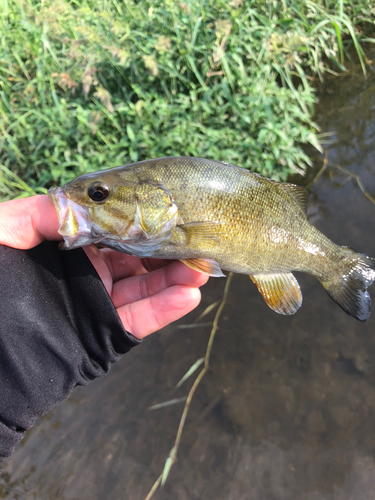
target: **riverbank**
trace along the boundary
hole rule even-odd
[[[316,81],[323,78],[325,72],[344,71],[346,47],[354,45],[365,72],[366,59],[360,44],[368,39],[363,33],[375,23],[375,11],[370,0],[357,2],[261,1],[233,0],[229,3],[210,0],[189,3],[165,1],[119,2],[115,0],[91,2],[86,0],[71,2],[64,0],[39,2],[38,0],[2,2],[0,18],[0,88],[0,199],[6,199],[45,191],[53,183],[62,184],[83,173],[153,157],[180,155],[212,158],[229,162],[257,171],[267,176],[284,180],[290,173],[303,173],[311,162],[301,147],[308,142],[319,149],[318,129],[313,120]]]

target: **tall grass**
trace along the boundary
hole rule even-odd
[[[277,179],[285,179],[289,173],[303,172],[310,161],[301,146],[307,142],[319,148],[317,128],[313,121],[315,94],[313,82],[327,71],[343,70],[347,46],[354,45],[365,72],[366,59],[360,44],[364,29],[374,24],[375,11],[371,0],[350,1],[254,0],[207,0],[186,2],[169,0],[97,0],[0,0],[0,195],[2,199],[44,191],[53,183],[64,183],[85,172],[158,156],[179,155],[201,156],[234,163]]]

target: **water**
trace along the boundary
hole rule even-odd
[[[212,370],[207,374],[195,395],[179,451],[179,458],[164,489],[154,495],[155,500],[365,500],[375,498],[375,335],[375,313],[365,325],[347,316],[329,298],[315,278],[298,274],[304,297],[303,306],[294,317],[282,317],[269,310],[247,276],[234,276],[228,302],[223,312],[211,359]],[[0,499],[73,500],[143,500],[160,472],[173,444],[182,410],[181,404],[151,412],[146,409],[153,404],[186,395],[192,381],[175,391],[175,384],[195,361],[204,355],[210,328],[179,330],[173,325],[147,339],[112,368],[109,375],[75,391],[73,396],[40,421],[20,444],[12,458],[2,465],[3,475],[0,481]],[[323,131],[331,131],[333,144],[327,147],[329,161],[359,175],[365,189],[375,196],[375,71],[365,80],[356,63],[349,74],[326,81],[316,118]],[[375,257],[374,206],[363,194],[354,178],[330,166],[310,189],[308,214],[310,221],[337,243],[349,245]],[[190,323],[207,305],[221,298],[225,280],[211,280],[204,290],[201,308],[179,323]],[[303,182],[310,182],[322,166],[322,157],[316,156],[314,169]]]

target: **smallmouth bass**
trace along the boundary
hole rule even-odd
[[[60,248],[68,250],[92,243],[103,245],[124,253],[137,256],[180,260],[191,268],[215,277],[224,276],[222,270],[249,275],[270,308],[281,314],[294,314],[302,304],[302,293],[292,271],[301,271],[315,276],[333,300],[346,312],[362,322],[370,316],[371,302],[367,288],[375,280],[375,260],[350,248],[338,246],[308,222],[306,215],[307,191],[303,188],[292,184],[277,182],[233,165],[205,159],[184,157],[167,157],[144,161],[84,175],[62,187],[49,189],[49,195],[55,206],[59,220],[59,233],[65,238]]]

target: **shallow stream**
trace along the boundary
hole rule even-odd
[[[203,380],[195,395],[182,439],[178,459],[164,488],[155,494],[155,500],[368,500],[375,497],[375,312],[367,323],[361,323],[348,316],[330,300],[317,280],[307,275],[298,275],[304,298],[303,306],[294,317],[276,315],[266,306],[249,277],[236,275],[233,279],[212,352],[211,370]],[[161,471],[175,438],[184,403],[149,412],[148,406],[186,395],[194,377],[177,391],[173,387],[194,362],[204,354],[211,327],[179,330],[175,324],[150,337],[113,367],[109,374],[85,387],[76,388],[72,397],[39,421],[18,446],[12,458],[2,465],[3,474],[0,480],[0,498],[8,500],[143,500]],[[337,165],[360,177],[364,189],[375,197],[375,69],[364,79],[359,65],[354,63],[349,73],[325,81],[315,119],[324,132],[332,132],[327,148],[327,167],[310,189],[308,216],[310,221],[337,243],[349,246],[375,257],[375,205],[364,196],[356,179],[333,165]],[[179,324],[190,324],[205,307],[222,297],[225,279],[212,279],[204,288],[202,306]],[[315,166],[301,183],[309,184],[323,167],[323,155],[314,157]],[[375,303],[375,285],[370,292]]]

